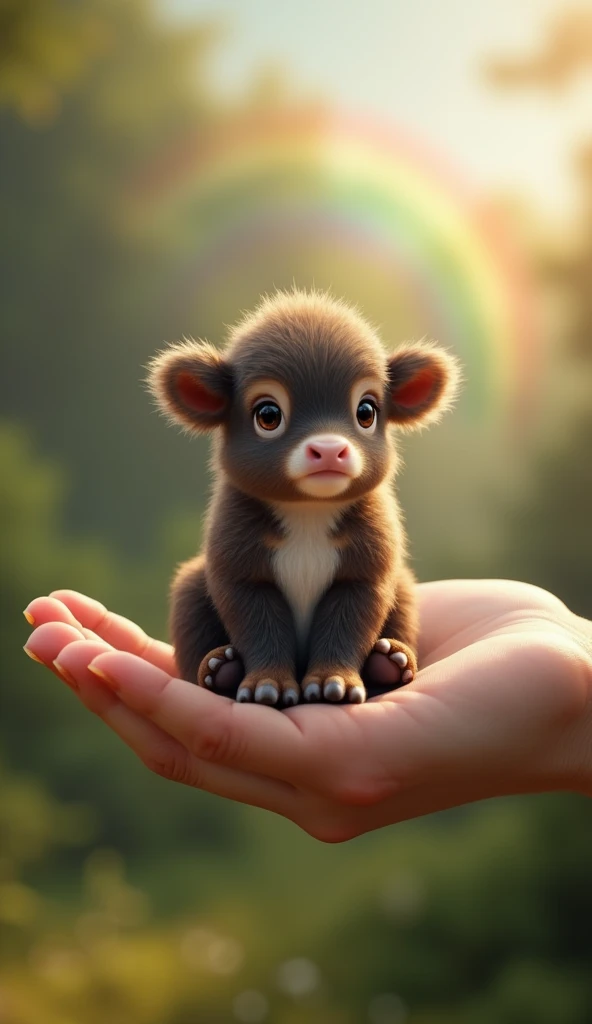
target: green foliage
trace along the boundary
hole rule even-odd
[[[74,1021],[89,1024],[111,1019],[137,1024],[161,1024],[188,996],[200,1011],[211,1003],[226,1004],[227,975],[237,971],[243,958],[241,945],[209,922],[199,927],[187,920],[172,926],[158,926],[151,921],[151,909],[147,895],[127,882],[122,856],[113,849],[97,848],[87,855],[77,881],[77,902],[69,911],[30,884],[31,865],[48,860],[59,848],[88,842],[92,821],[85,807],[59,804],[39,783],[24,777],[4,776],[0,797],[0,824],[3,840],[0,882],[0,947],[2,951],[3,1019],[9,1024],[30,1024]]]
[[[592,408],[576,409],[572,419],[568,443],[555,444],[540,457],[536,482],[527,502],[513,512],[515,526],[508,551],[514,573],[556,593],[577,613],[592,619],[592,595],[590,587],[590,542],[589,535],[592,507],[592,461],[588,455],[592,450]],[[592,388],[592,373],[584,371],[589,382],[588,396]]]
[[[380,1006],[415,1024],[483,1021],[515,1021],[584,1024],[592,992],[587,874],[592,838],[583,801],[561,797],[491,803],[469,815],[444,815],[438,823],[411,825],[364,839],[336,852],[294,835],[289,825],[260,829],[252,818],[240,857],[217,874],[198,851],[185,877],[185,906],[166,921],[156,915],[148,889],[130,879],[123,857],[113,848],[86,845],[97,828],[87,807],[58,804],[37,781],[5,774],[0,804],[4,856],[1,864],[0,947],[7,1024],[37,1024],[37,1020],[88,1022],[116,1019],[131,1024],[152,1024],[234,1020],[235,1001],[254,989],[279,1024],[301,1021],[357,1024]],[[47,893],[35,882],[35,868],[59,854],[61,847],[85,844],[84,862],[71,869],[70,894]],[[197,905],[193,890],[202,871],[207,870],[210,901]],[[302,869],[287,887],[285,869],[288,850]],[[554,835],[570,835],[564,854],[558,857]],[[171,857],[160,857],[160,871],[171,870]],[[249,849],[257,849],[257,863],[249,860]]]
[[[199,811],[193,793],[151,778],[126,749],[72,699],[71,694],[24,657],[16,637],[25,635],[26,625],[21,613],[33,594],[44,594],[64,586],[91,593],[110,607],[121,608],[156,633],[164,633],[167,587],[172,565],[184,555],[191,532],[195,548],[199,538],[199,520],[194,516],[190,525],[179,513],[170,522],[151,562],[136,563],[116,556],[104,542],[63,535],[62,508],[65,495],[65,474],[51,462],[36,458],[23,430],[5,426],[0,431],[0,530],[11,542],[2,546],[0,557],[0,642],[3,653],[1,743],[9,762],[39,772],[61,797],[91,801],[100,811],[102,840],[112,841],[116,837],[124,850],[140,851],[148,846],[156,852],[165,845],[217,847],[236,836],[239,814],[230,815],[214,801],[204,797]],[[160,813],[145,814],[155,789],[161,790]]]
[[[81,5],[59,4],[74,20],[99,19],[110,39],[109,46],[77,80],[76,88],[64,97],[59,118],[37,131],[6,113],[0,121],[3,157],[0,166],[0,217],[3,227],[3,272],[0,278],[0,302],[3,312],[3,353],[7,372],[0,376],[3,409],[17,418],[25,417],[48,451],[60,451],[74,472],[69,511],[69,524],[82,522],[118,539],[123,548],[146,546],[167,510],[166,497],[176,478],[193,475],[194,483],[185,489],[194,507],[203,506],[205,448],[180,456],[183,449],[152,413],[141,383],[144,362],[165,339],[189,328],[184,309],[176,309],[169,281],[186,244],[181,219],[167,225],[152,241],[134,239],[124,225],[127,197],[132,198],[135,178],[187,135],[197,133],[205,145],[214,118],[222,118],[204,83],[205,64],[213,33],[210,28],[166,30],[141,0],[123,3],[90,0]],[[165,470],[156,487],[153,478],[155,464]]]
[[[110,41],[106,22],[92,12],[67,0],[2,0],[0,7],[0,104],[13,107],[23,118],[34,124],[51,120],[58,112],[62,93],[73,87],[95,57],[103,51]]]
[[[334,979],[341,972],[344,1004],[372,991],[395,991],[413,1011],[411,1020],[422,1020],[425,1011],[433,1022],[487,1020],[583,1022],[592,993],[589,966],[592,944],[586,923],[591,909],[586,876],[592,841],[585,800],[563,797],[492,803],[456,826],[400,843],[375,853],[373,879],[362,905],[340,927],[329,959]],[[568,837],[560,854],[555,836]],[[366,980],[362,991],[356,971]]]
[[[579,149],[576,160],[581,198],[577,231],[560,256],[541,253],[540,271],[544,285],[554,294],[558,294],[567,312],[561,326],[559,355],[551,379],[551,387],[559,389],[563,396],[562,423],[543,433],[529,492],[510,512],[511,527],[506,552],[508,574],[524,577],[558,594],[579,614],[592,619],[592,596],[590,588],[590,523],[592,516],[592,406],[589,398],[592,393],[592,139],[588,138]],[[563,13],[550,28],[545,44],[536,55],[508,64],[508,77],[497,84],[516,87],[564,88],[592,58],[592,13],[583,9]]]

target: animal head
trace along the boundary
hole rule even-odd
[[[168,347],[154,358],[149,367],[148,384],[162,412],[191,432],[215,431],[217,462],[233,485],[248,494],[271,502],[328,500],[353,501],[377,486],[394,471],[396,458],[391,426],[410,428],[434,422],[453,400],[460,377],[456,360],[437,345],[422,343],[404,345],[392,354],[387,354],[374,330],[354,309],[323,294],[296,291],[265,298],[256,310],[232,329],[226,350],[220,352],[208,343],[189,340]]]

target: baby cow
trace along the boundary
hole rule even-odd
[[[238,699],[287,707],[303,700],[362,703],[367,695],[410,682],[416,670],[417,620],[413,577],[406,563],[406,538],[392,484],[398,462],[390,425],[408,428],[434,421],[453,399],[459,377],[456,361],[431,343],[407,344],[388,357],[373,329],[352,308],[323,294],[296,291],[267,298],[231,332],[228,347],[221,353],[205,342],[184,341],[161,352],[150,364],[148,383],[161,409],[191,432],[213,431],[214,491],[207,516],[204,553],[181,565],[172,583],[170,627],[181,677]]]

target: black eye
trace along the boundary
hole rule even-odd
[[[357,410],[357,419],[360,426],[366,429],[372,427],[375,421],[377,413],[377,409],[375,404],[370,398],[364,398],[359,404]]]
[[[261,429],[267,431],[272,431],[277,430],[282,421],[282,412],[278,405],[270,401],[265,401],[256,407],[254,415],[256,425]]]

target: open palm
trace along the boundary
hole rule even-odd
[[[149,768],[168,778],[284,815],[321,840],[337,842],[397,821],[491,796],[556,789],[577,789],[592,793],[590,700],[592,696],[592,624],[572,614],[555,596],[528,584],[499,580],[455,580],[420,585],[420,671],[412,684],[358,706],[302,705],[284,712],[253,704],[239,704],[177,678],[172,647],[147,637],[139,627],[82,594],[66,590],[33,600],[25,613],[35,627],[26,650],[61,676],[77,693],[82,702],[120,736]]]

